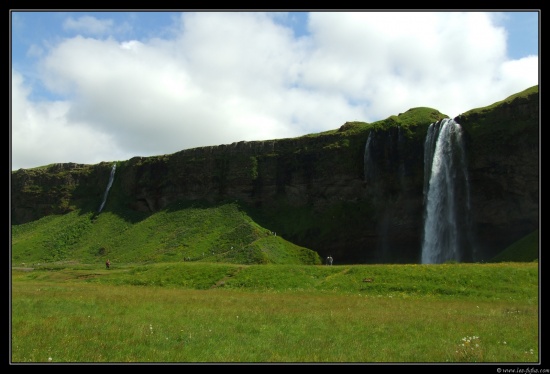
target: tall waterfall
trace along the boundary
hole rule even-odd
[[[452,119],[444,119],[430,125],[428,131],[424,147],[424,203],[425,207],[424,228],[421,263],[442,263],[448,261],[461,261],[470,260],[473,249],[469,239],[469,216],[470,206],[469,185],[467,173],[464,144],[461,126]]]
[[[105,191],[103,200],[99,208],[98,212],[99,214],[102,210],[105,204],[107,199],[108,193],[112,185],[114,179],[116,168],[116,162],[111,169],[110,178],[108,184]]]

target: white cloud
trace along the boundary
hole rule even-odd
[[[491,26],[489,17],[482,13],[394,13],[366,12],[362,13],[316,13],[311,16],[311,27],[315,43],[314,52],[306,72],[305,81],[315,88],[333,92],[345,92],[346,96],[356,101],[369,103],[369,119],[380,119],[416,106],[431,106],[451,116],[480,105],[479,98],[469,92],[488,88],[505,77],[499,76],[499,66],[505,62],[505,35],[502,29]],[[514,86],[518,91],[529,87],[522,84]],[[514,91],[500,92],[501,99]],[[459,88],[460,92],[450,92],[449,88]]]
[[[12,71],[12,123],[16,124],[12,128],[12,169],[27,168],[56,163],[72,162],[83,163],[98,163],[102,161],[109,161],[114,156],[128,156],[114,150],[113,141],[106,135],[98,132],[84,123],[73,122],[69,123],[67,119],[71,104],[63,101],[30,103],[27,98],[31,92],[30,88],[25,85],[23,78],[17,71]]]
[[[50,162],[95,162],[171,153],[192,147],[223,144],[244,140],[263,140],[295,136],[337,128],[345,122],[354,120],[373,122],[418,106],[429,106],[453,117],[467,110],[490,104],[538,83],[538,56],[512,61],[506,59],[506,33],[491,22],[491,16],[483,13],[341,13],[319,12],[310,15],[309,35],[296,39],[292,30],[277,23],[285,15],[266,13],[204,13],[183,14],[173,38],[138,40],[99,39],[76,36],[53,45],[41,60],[41,78],[48,89],[67,98],[61,102],[30,102],[20,75],[14,74],[13,94],[14,168],[44,165]],[[107,22],[82,17],[65,24],[74,29],[84,27],[97,35],[117,26]]]
[[[530,56],[517,60],[506,61],[502,63],[500,70],[500,76],[507,78],[502,80],[499,86],[505,90],[512,91],[526,83],[523,82],[538,82],[538,76],[539,62],[537,56]]]

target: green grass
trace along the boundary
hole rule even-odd
[[[467,362],[506,363],[534,363],[539,361],[538,263],[522,263],[430,265],[337,265],[333,266],[281,265],[246,265],[187,262],[142,265],[113,263],[109,271],[101,264],[47,264],[28,270],[12,269],[11,361],[15,363],[32,362],[158,362],[181,363],[189,362],[222,363],[272,362],[459,363]],[[367,276],[373,282],[362,282]]]
[[[503,100],[499,101],[487,106],[480,108],[475,108],[463,114],[473,113],[483,111],[481,112],[486,112],[504,104],[510,104],[518,99],[522,100],[529,96],[534,94],[538,94],[539,90],[539,86],[535,85],[515,94],[510,96]]]
[[[106,210],[98,215],[76,211],[63,215],[51,215],[29,223],[12,226],[12,263],[44,263],[56,261],[76,261],[85,263],[104,262],[107,258],[115,262],[153,262],[200,261],[253,264],[281,263],[292,264],[320,264],[321,260],[317,253],[288,241],[256,223],[234,201],[217,204],[178,202],[154,214],[134,212],[130,210]]]

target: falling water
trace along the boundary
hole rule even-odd
[[[105,205],[108,194],[113,182],[116,169],[116,163],[114,163],[112,168],[109,181],[105,191],[103,200],[99,208],[98,213],[100,213]]]
[[[422,249],[422,263],[442,263],[448,261],[462,261],[467,258],[466,247],[470,207],[469,190],[465,157],[465,151],[461,126],[452,119],[445,119],[430,125],[425,142],[424,157],[425,168],[424,185],[424,197],[425,211],[424,234]]]
[[[376,249],[374,253],[375,261],[379,263],[389,263],[396,260],[398,240],[395,234],[396,224],[396,217],[403,211],[401,201],[397,195],[400,187],[405,189],[405,165],[402,155],[405,139],[401,125],[386,131],[370,131],[364,148],[364,179],[376,211],[376,224],[375,231]]]
[[[364,164],[363,162],[364,170],[364,181],[369,183],[374,176],[374,163],[372,159],[372,143],[373,133],[371,130],[368,137],[365,145],[364,156]]]

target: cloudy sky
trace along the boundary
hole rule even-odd
[[[12,10],[11,15],[11,170],[68,162],[94,164],[104,161],[126,160],[136,156],[163,155],[194,147],[293,137],[335,129],[348,121],[374,122],[419,106],[432,107],[451,117],[471,109],[486,106],[539,83],[539,12],[382,12],[378,11],[330,12],[34,12]]]

